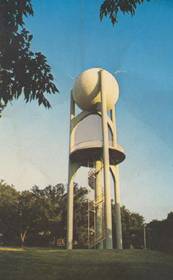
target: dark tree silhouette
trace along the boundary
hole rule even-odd
[[[167,217],[166,219],[159,221],[158,220],[154,220],[147,224],[147,236],[148,244],[147,244],[150,249],[157,250],[173,252],[173,212],[169,212]]]
[[[124,14],[131,14],[132,16],[135,15],[135,12],[138,5],[151,0],[104,0],[100,8],[100,19],[102,20],[103,18],[108,16],[110,19],[113,25],[118,22],[118,16],[119,12],[122,12]]]
[[[58,90],[53,81],[54,79],[51,73],[51,68],[47,63],[46,57],[40,52],[32,52],[30,48],[32,39],[33,36],[25,28],[24,18],[28,16],[33,16],[33,10],[31,0],[15,0],[11,1],[7,0],[0,0],[0,111],[2,111],[7,104],[15,99],[17,99],[23,94],[25,102],[28,102],[33,100],[37,100],[39,105],[43,105],[49,109],[50,105],[44,93],[53,94],[59,91]]]
[[[123,248],[128,248],[132,247],[137,248],[142,248],[143,246],[143,232],[144,220],[143,216],[137,213],[133,212],[132,212],[129,210],[124,206],[122,206],[121,209],[122,230],[123,240]],[[113,205],[113,210],[112,208],[113,218],[113,231],[115,232],[116,225],[115,224],[115,212],[114,203]],[[114,240],[114,245],[116,249],[116,240]],[[115,238],[115,233],[113,235]]]

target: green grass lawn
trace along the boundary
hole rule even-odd
[[[35,248],[33,249],[20,249],[0,248],[0,280],[57,280],[61,279],[88,280],[100,280],[104,279],[107,280],[111,279],[120,280],[173,280],[173,256],[158,252],[143,250],[125,250],[121,251],[113,250],[105,250],[101,251],[95,250],[76,250],[70,251],[64,250],[42,249]]]

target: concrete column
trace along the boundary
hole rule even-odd
[[[67,249],[72,249],[73,245],[73,224],[74,208],[73,203],[74,205],[74,179],[73,181],[76,172],[78,168],[76,164],[69,161],[69,171],[68,188],[68,196],[67,213]]]
[[[106,97],[106,93],[104,87],[104,72],[100,70],[101,96],[101,102],[102,122],[103,143],[103,160],[104,166],[103,164],[104,178],[104,185],[105,205],[105,221],[106,223],[105,228],[105,232],[106,238],[105,243],[106,249],[112,249],[112,217],[111,200],[110,179],[110,173],[109,166],[110,168],[109,159],[109,149],[108,128],[108,117],[107,112]]]
[[[146,226],[148,225],[144,224],[144,249],[147,249],[147,245],[146,234]]]
[[[102,168],[102,162],[99,160],[97,160],[96,163],[96,179],[95,194],[96,212],[96,242],[99,241],[97,244],[97,248],[99,249],[103,249],[103,240],[104,236],[103,227],[103,197],[102,180],[102,176],[101,172]]]
[[[73,180],[75,173],[77,171],[77,167],[76,164],[71,162],[70,157],[70,153],[72,145],[73,145],[72,132],[73,127],[72,126],[72,121],[75,116],[75,104],[72,97],[72,93],[71,95],[70,114],[70,126],[69,145],[69,158],[68,177],[68,194],[67,213],[67,249],[72,249],[73,245],[73,213],[74,187]]]
[[[117,133],[116,120],[115,111],[115,107],[114,105],[110,112],[111,118],[113,125],[113,132],[112,130],[113,138],[113,145],[116,146],[117,142]]]
[[[116,237],[117,249],[122,249],[122,232],[121,215],[120,200],[120,196],[119,177],[119,166],[117,165],[112,167],[112,173],[114,184],[114,188],[115,206],[115,215],[116,233]],[[116,122],[115,111],[115,107],[113,107],[111,111],[111,119],[113,123],[113,129],[114,127],[113,134],[113,145],[116,146],[117,142],[117,135]]]
[[[121,216],[120,199],[120,195],[119,178],[119,166],[117,165],[112,167],[113,169],[113,175],[114,187],[115,205],[115,217],[116,233],[116,237],[117,249],[123,249],[122,244],[122,231]]]

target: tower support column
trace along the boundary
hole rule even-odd
[[[123,249],[122,242],[122,230],[121,215],[120,200],[120,196],[119,179],[119,166],[117,165],[115,166],[111,166],[111,168],[114,184],[114,188],[115,206],[115,217],[116,233],[115,231],[116,237],[116,248],[119,249]]]
[[[73,179],[75,174],[77,170],[77,167],[75,163],[69,163],[69,171],[68,188],[68,196],[67,213],[67,249],[72,249],[73,245],[73,216],[74,208],[73,204],[74,200],[74,181]]]
[[[74,143],[74,140],[72,136],[72,132],[73,126],[72,122],[75,116],[75,105],[71,92],[70,114],[70,126],[69,145],[69,157],[68,176],[68,194],[67,213],[67,249],[72,249],[73,247],[73,216],[74,209],[73,205],[74,199],[74,183],[73,179],[78,168],[78,164],[76,162],[72,162],[70,159],[70,155],[71,149]]]
[[[111,200],[110,179],[110,174],[109,153],[109,149],[108,128],[108,121],[106,97],[106,92],[104,88],[104,71],[100,70],[100,80],[101,86],[100,84],[101,94],[101,101],[102,121],[102,125],[103,145],[103,160],[104,164],[103,168],[104,174],[104,185],[105,205],[105,236],[105,245],[106,249],[112,249],[112,217]]]
[[[97,160],[96,163],[96,178],[95,195],[96,213],[96,236],[97,248],[99,249],[103,249],[103,241],[104,237],[103,226],[103,195],[101,170],[102,170],[102,164],[101,160]]]
[[[112,174],[114,183],[114,191],[115,209],[115,217],[116,233],[115,231],[116,237],[116,241],[117,249],[123,249],[122,242],[122,229],[121,216],[120,199],[120,195],[119,176],[119,166],[117,165],[113,166],[112,165],[111,170]],[[111,111],[111,119],[113,123],[113,145],[116,146],[117,142],[117,133],[116,120],[115,111],[115,107],[113,107]]]

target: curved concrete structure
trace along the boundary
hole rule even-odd
[[[103,145],[102,141],[89,141],[87,142],[83,142],[76,145],[72,146],[70,155],[70,159],[75,162],[77,162],[80,166],[87,167],[94,167],[94,165],[95,161],[100,160],[103,158]],[[120,163],[125,159],[125,155],[123,150],[121,146],[117,144],[116,145],[116,146],[109,145],[109,153],[110,165],[115,165]]]

